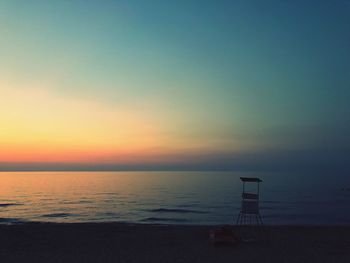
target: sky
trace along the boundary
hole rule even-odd
[[[329,170],[350,171],[350,102],[350,0],[323,0],[297,1],[293,0],[182,1],[130,0],[126,1],[60,0],[44,1],[2,0],[0,7],[0,170],[53,169],[109,170],[128,169],[249,170]]]

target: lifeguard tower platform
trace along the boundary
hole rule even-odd
[[[260,229],[263,224],[259,209],[260,189],[260,183],[263,181],[259,178],[245,177],[239,177],[243,184],[241,208],[238,216],[236,221],[240,234],[243,235],[242,230],[246,230],[250,229],[250,231],[244,231],[246,237],[248,232],[250,237],[256,230]]]

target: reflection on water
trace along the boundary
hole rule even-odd
[[[320,177],[307,175],[222,172],[14,172],[9,173],[4,172],[0,174],[0,223],[30,221],[61,222],[104,222],[108,221],[179,224],[221,224],[232,223],[237,215],[240,205],[241,184],[239,176],[257,176],[263,178],[261,212],[266,223],[283,224],[345,224],[350,222],[350,192],[341,190],[349,186],[349,182],[344,179],[327,181],[327,176]]]

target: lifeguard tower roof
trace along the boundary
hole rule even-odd
[[[244,182],[261,182],[263,181],[259,178],[249,177],[240,177],[241,181]]]

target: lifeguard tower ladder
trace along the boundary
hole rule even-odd
[[[242,196],[241,209],[237,218],[236,224],[239,228],[239,232],[242,234],[243,229],[247,230],[247,226],[255,227],[252,229],[259,229],[263,224],[263,222],[259,210],[259,205],[260,183],[263,181],[259,178],[241,177],[240,178],[243,184]],[[250,187],[254,183],[256,184],[255,191],[251,187],[247,191],[246,183],[250,183]],[[251,233],[255,231],[250,231]]]

